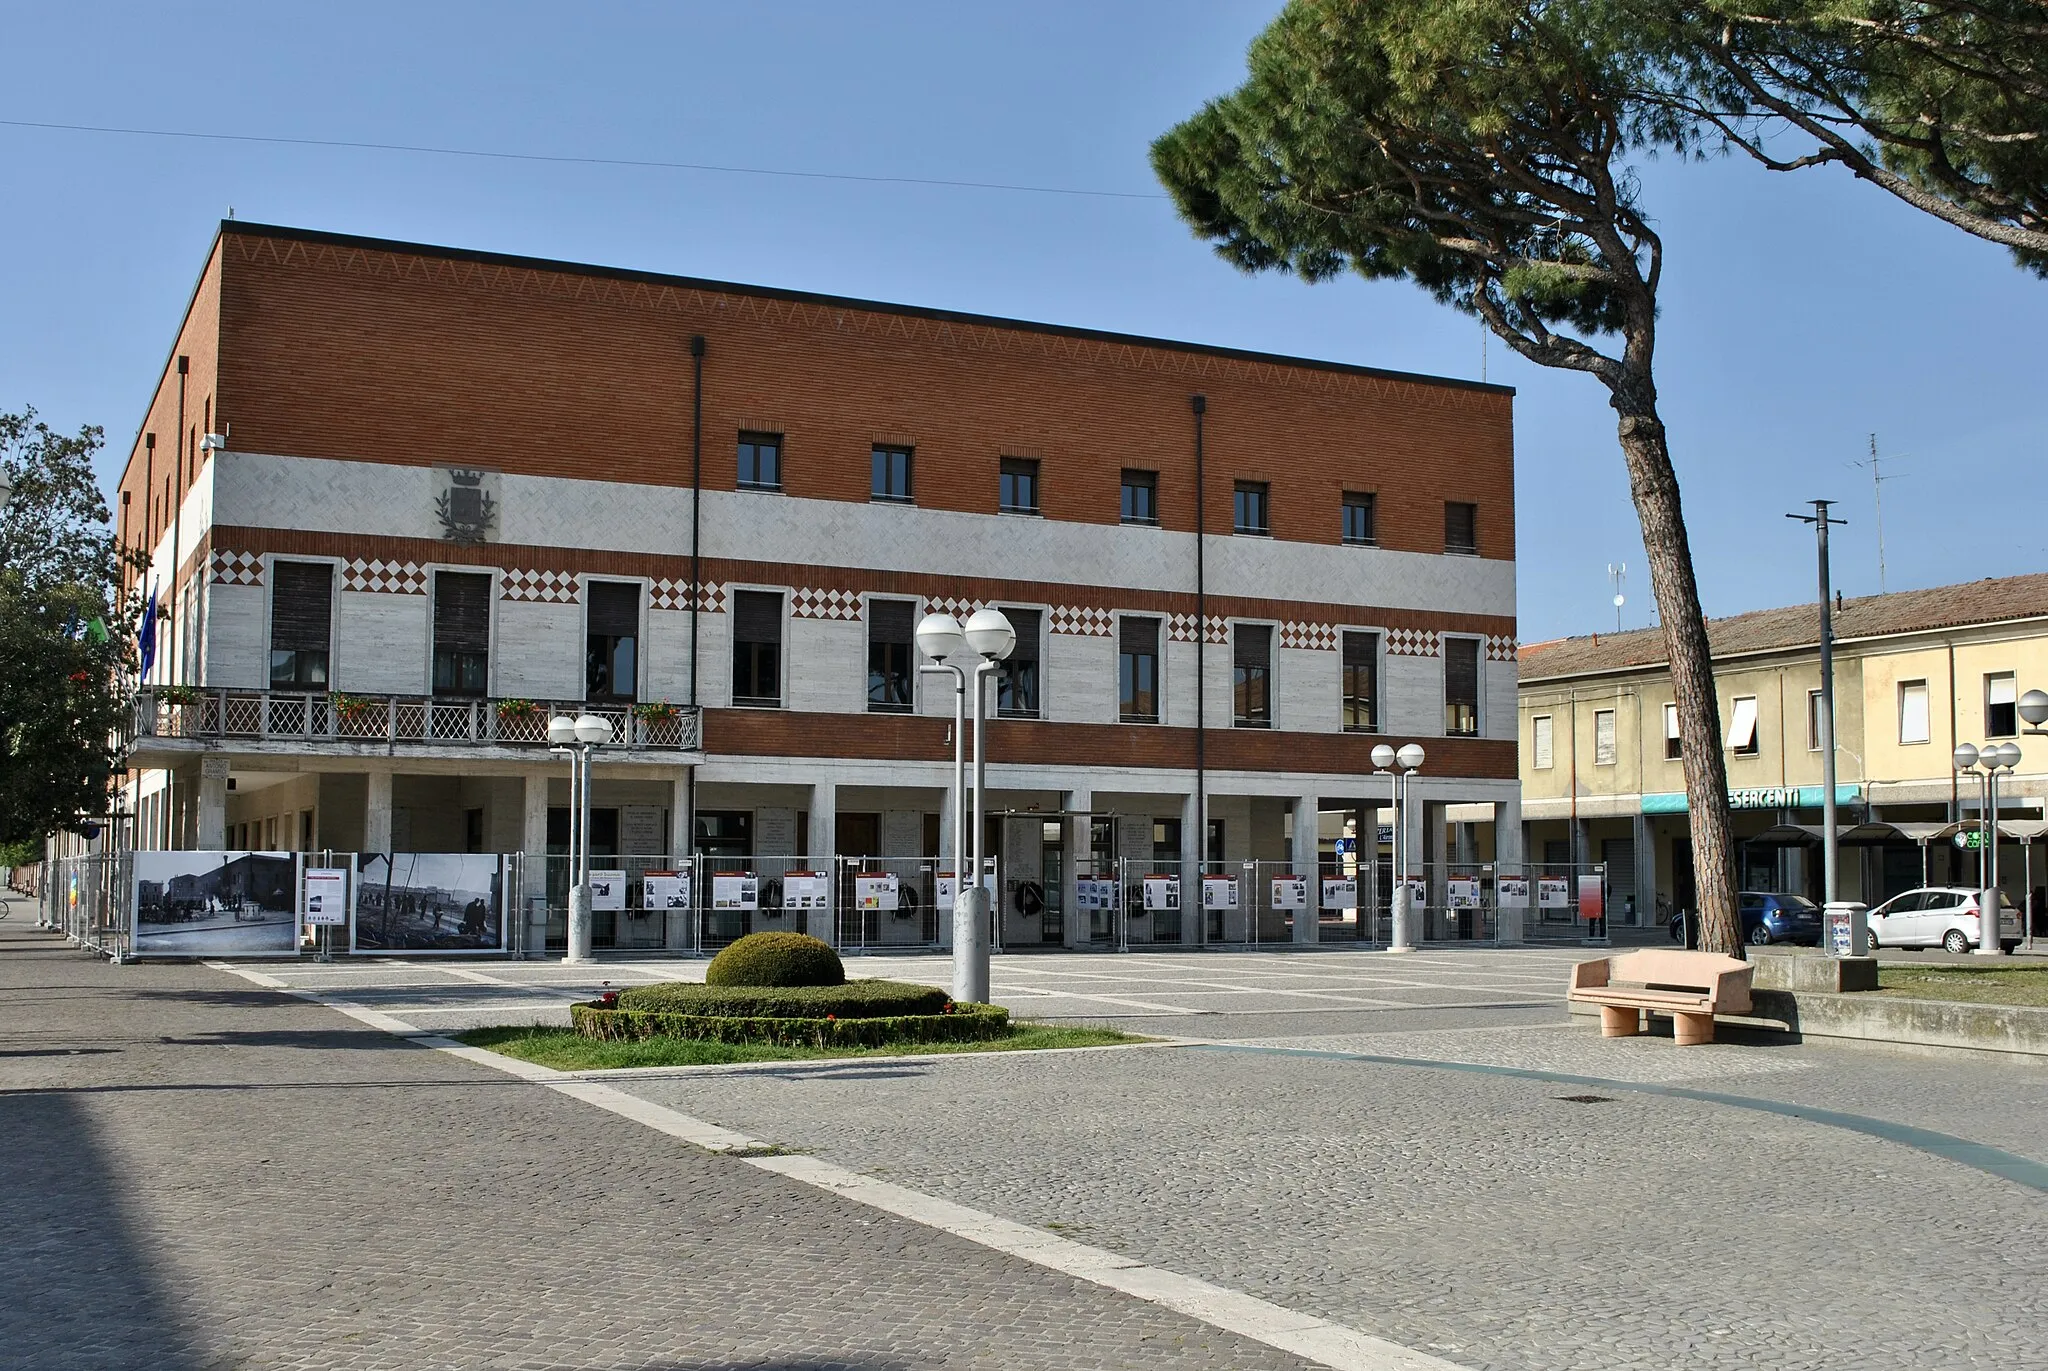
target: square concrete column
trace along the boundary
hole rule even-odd
[[[694,837],[694,814],[690,812],[691,806],[690,772],[686,769],[670,782],[670,821],[666,853],[672,860],[679,860],[692,852]]]
[[[836,782],[814,782],[809,812],[809,860],[813,868],[835,873],[835,879],[831,882],[834,904],[840,896],[836,877]],[[807,933],[829,943],[836,943],[836,909],[805,911]],[[942,917],[940,923],[942,931],[949,922]]]
[[[964,866],[968,860],[964,852],[958,865],[954,860],[954,836],[960,794],[950,782],[944,787],[939,828],[939,851],[935,854],[937,869],[942,871]],[[938,938],[940,947],[950,948],[952,944],[952,907],[941,900],[937,915]],[[961,872],[954,869],[955,881],[961,880]]]
[[[1065,806],[1070,816],[1066,824],[1066,859],[1064,863],[1064,944],[1071,949],[1089,945],[1093,914],[1079,907],[1077,885],[1081,866],[1091,856],[1092,789],[1074,789],[1065,793]],[[1116,873],[1093,873],[1099,876]]]
[[[1658,867],[1655,834],[1650,818],[1642,813],[1633,817],[1634,874],[1639,925],[1647,927],[1657,925]]]
[[[1307,904],[1305,909],[1295,912],[1293,923],[1293,943],[1311,946],[1319,941],[1320,863],[1320,822],[1319,801],[1315,795],[1303,795],[1293,801],[1293,834],[1291,860],[1294,874],[1307,876]]]
[[[1206,834],[1202,832],[1201,807],[1195,794],[1191,793],[1183,801],[1180,885],[1182,943],[1197,943],[1206,941],[1205,917],[1201,907],[1201,876],[1206,847]]]
[[[518,947],[524,957],[535,958],[544,955],[546,946],[547,834],[549,775],[546,768],[521,777],[522,796],[521,853],[522,871],[516,918],[522,922]]]
[[[1498,904],[1498,878],[1502,875],[1526,875],[1525,843],[1519,793],[1511,798],[1494,802],[1496,899],[1496,940],[1503,945],[1519,945],[1524,937],[1525,907],[1506,907]]]
[[[393,774],[387,771],[371,770],[366,775],[366,793],[363,834],[365,852],[387,854],[391,851],[393,807]]]
[[[200,759],[196,812],[195,847],[200,850],[223,850],[226,846],[226,802],[229,773],[228,757],[208,755]],[[292,846],[296,847],[296,834]]]

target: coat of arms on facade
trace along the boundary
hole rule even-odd
[[[477,544],[489,541],[496,530],[498,514],[498,473],[476,469],[436,469],[437,485],[436,512],[442,527],[444,539],[459,544]]]

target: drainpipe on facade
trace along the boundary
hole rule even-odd
[[[171,685],[181,684],[178,663],[179,578],[180,568],[182,503],[184,494],[186,439],[186,397],[189,357],[181,355],[175,360],[178,379],[178,425],[176,435],[177,453],[174,470],[170,570],[170,608],[168,673]]]
[[[703,371],[706,341],[703,335],[692,335],[689,346],[692,363],[692,511],[690,601],[690,686],[689,703],[696,715],[700,752],[703,746],[703,728],[699,690],[700,661],[699,650],[699,624],[701,593],[701,462]],[[685,850],[694,855],[695,788],[696,782],[695,766],[688,767],[686,789]],[[691,873],[694,891],[698,874],[693,868]]]
[[[1194,421],[1194,450],[1196,474],[1196,574],[1197,718],[1195,736],[1196,805],[1196,831],[1194,838],[1198,859],[1193,888],[1197,919],[1198,944],[1207,942],[1207,919],[1201,908],[1201,879],[1207,850],[1206,789],[1206,657],[1207,635],[1205,551],[1206,535],[1205,434],[1206,395],[1197,392],[1189,398]],[[1188,883],[1183,872],[1183,901],[1187,900]]]

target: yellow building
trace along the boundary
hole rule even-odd
[[[2048,736],[2027,736],[2015,703],[2027,689],[2048,689],[2048,575],[2033,575],[1838,601],[1834,617],[1838,824],[1844,828],[1840,897],[1873,903],[1920,884],[1975,883],[1979,854],[1956,846],[1956,822],[1982,818],[1981,783],[1951,769],[1955,744],[2017,741],[2024,759],[2000,782],[2001,884],[2016,904],[2048,879],[2048,839],[2036,850],[2048,787]],[[1673,690],[1661,630],[1648,629],[1539,643],[1521,648],[1519,687],[1520,769],[1529,861],[1549,866],[1606,864],[1613,923],[1649,924],[1693,903],[1690,840]],[[1822,896],[1819,609],[1810,603],[1709,621],[1730,796],[1735,812],[1741,888]]]

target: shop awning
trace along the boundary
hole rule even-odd
[[[1947,840],[1960,832],[1973,831],[1979,826],[1975,821],[1968,820],[1957,823],[1903,822],[1897,823],[1879,821],[1837,826],[1837,843],[1843,846],[1866,846],[1898,841],[1910,841],[1920,844]],[[1778,824],[1739,842],[1754,846],[1777,847],[1819,845],[1824,841],[1825,826],[1814,824]],[[2020,820],[2002,819],[1997,826],[2004,840],[2029,843],[2048,835],[2048,820]]]

